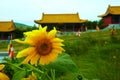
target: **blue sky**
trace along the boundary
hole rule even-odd
[[[18,22],[23,23],[30,25],[34,25],[35,24],[34,21],[35,20],[41,19],[42,15],[43,12],[47,14],[51,14],[64,13],[77,13],[78,11],[80,18],[80,19],[84,19],[93,20],[91,21],[95,20],[99,20],[100,18],[96,17],[99,15],[105,13],[106,10],[109,4],[112,6],[120,6],[120,1],[118,0],[0,0],[0,21],[5,21],[14,20],[14,22]]]

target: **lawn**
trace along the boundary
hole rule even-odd
[[[78,68],[79,73],[83,78],[83,80],[120,80],[120,53],[120,33],[117,29],[115,35],[111,35],[111,33],[112,32],[108,31],[90,32],[82,33],[80,37],[75,36],[74,34],[59,36],[60,38],[64,39],[64,45],[65,43],[64,49],[66,50],[65,53],[69,54],[74,62],[75,62]],[[78,80],[75,73],[64,73],[66,74],[61,74],[58,78],[57,76],[57,80]],[[19,44],[13,41],[12,41],[14,48],[16,52],[26,47],[28,47],[27,46]],[[7,51],[7,41],[3,41],[5,42],[0,42],[0,51]]]
[[[119,30],[117,30],[115,35],[112,35],[111,36],[110,31],[105,31],[97,32],[87,33],[81,34],[81,37],[73,37],[75,38],[70,37],[65,39],[65,46],[66,52],[70,54],[72,58],[77,65],[79,69],[80,74],[86,79],[91,80],[120,80],[120,76],[119,78],[120,72],[120,53],[119,55],[120,49],[120,34]],[[71,77],[69,76],[64,80],[70,80],[67,78]],[[62,78],[61,80],[63,80]]]

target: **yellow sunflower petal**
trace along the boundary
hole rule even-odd
[[[34,45],[34,42],[30,40],[27,38],[23,41],[18,39],[15,39],[15,41],[19,43],[26,44]]]
[[[35,45],[35,42],[33,40],[26,38],[25,41],[25,43],[33,46]],[[33,37],[33,39],[34,39],[34,38]]]
[[[35,48],[34,47],[31,47],[27,48],[19,52],[18,53],[16,57],[16,58],[20,58],[26,56],[31,53],[35,51]]]
[[[35,54],[35,55],[31,60],[30,62],[33,66],[33,64],[37,65],[38,60],[40,57],[40,55],[39,54]]]
[[[31,35],[32,33],[32,31],[30,31],[22,33],[27,36],[27,35]]]
[[[51,55],[61,54],[62,52],[62,50],[54,49],[53,49],[51,53],[53,54]]]
[[[41,33],[40,30],[33,30],[31,36],[32,34],[33,38],[37,38],[35,37],[40,38],[41,36],[40,37]]]
[[[43,32],[39,30],[34,30],[29,34],[30,33],[26,33],[30,35],[27,35],[25,38],[25,40],[26,42],[31,45],[34,45],[36,41],[38,41],[46,37],[47,33],[48,32]],[[31,33],[32,33],[32,34],[31,35]]]
[[[25,42],[25,44],[28,44],[34,46],[35,44],[35,42],[33,42],[39,38],[36,36],[32,36],[34,37],[26,37]]]
[[[42,28],[41,24],[39,27],[40,32],[46,32],[47,26],[46,26]]]
[[[48,64],[53,61],[54,58],[53,58],[49,55],[46,56],[45,64]]]
[[[65,44],[59,43],[53,43],[53,45],[52,43],[53,47],[65,46],[63,45]]]
[[[42,40],[46,38],[47,36],[47,32],[42,32],[41,31],[40,36],[37,40],[38,42],[38,40]]]
[[[24,41],[18,40],[20,39],[15,39],[15,41],[19,43],[26,44],[26,42]]]
[[[47,26],[46,26],[41,29],[43,30],[41,31],[46,32]]]
[[[39,27],[39,31],[40,33],[36,35],[40,35],[40,38],[39,36],[38,40],[42,40],[42,39],[46,38],[47,34],[46,30],[47,28],[47,26],[46,26],[42,28],[41,24]]]
[[[43,29],[42,28],[41,24],[39,27],[39,30]]]
[[[24,32],[25,37],[25,41],[26,39],[31,40],[35,37],[33,36],[35,36],[34,33],[30,32]]]
[[[5,66],[6,65],[2,64],[0,66],[0,70],[2,70]]]
[[[52,41],[50,42],[59,43],[60,43],[64,41],[65,40],[63,40],[59,38],[54,38],[50,40]]]
[[[54,29],[49,32],[48,35],[49,40],[50,39],[55,37],[57,32],[57,31],[54,26]]]
[[[26,57],[22,63],[25,64],[27,64],[30,60],[30,59],[34,57],[35,53],[32,53],[30,54]]]
[[[40,34],[39,30],[35,30],[31,32],[26,33],[28,32],[23,33],[28,35],[25,36],[25,42],[28,44],[34,45],[35,41],[35,40],[39,39],[40,35],[37,34]]]
[[[52,62],[55,61],[57,57],[59,52],[55,50],[51,50],[53,51],[49,54],[49,58],[50,60],[48,61]]]
[[[45,65],[45,58],[46,57],[42,56],[40,58],[40,64]]]
[[[51,62],[55,61],[55,59],[56,59],[58,54],[56,54],[53,50],[49,55],[43,56],[40,57],[40,64],[45,65],[45,64],[49,64]]]
[[[53,47],[54,49],[62,52],[62,51],[66,51],[61,47]]]
[[[41,56],[40,59],[40,64],[44,65],[49,63],[49,58],[46,54],[46,56]]]
[[[5,74],[1,72],[0,73],[0,80],[10,80],[8,76]]]

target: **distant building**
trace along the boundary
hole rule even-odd
[[[103,18],[104,22],[104,26],[109,26],[109,24],[120,24],[120,6],[111,6],[109,5],[106,12],[107,13],[97,16]]]
[[[79,14],[78,13],[74,14],[44,14],[43,12],[42,17],[42,19],[40,20],[34,20],[34,22],[40,25],[44,26],[48,26],[48,30],[54,29],[52,28],[55,27],[57,28],[57,30],[64,31],[76,31],[80,30],[84,23],[88,21],[86,20],[84,20],[80,19]]]
[[[0,39],[8,39],[8,35],[9,37],[15,29],[15,25],[13,21],[13,20],[9,21],[0,21]]]

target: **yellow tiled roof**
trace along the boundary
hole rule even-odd
[[[7,32],[14,31],[15,30],[15,26],[13,21],[3,21],[5,22],[1,21],[3,22],[0,21],[0,32]]]
[[[103,17],[109,15],[107,14],[119,15],[120,15],[120,6],[111,6],[109,5],[107,10],[105,14],[100,15],[97,17]]]
[[[76,14],[44,14],[43,12],[42,19],[43,20],[34,20],[34,22],[39,24],[42,23],[82,23],[87,21],[88,20],[83,20],[79,18],[79,14],[78,13]]]

